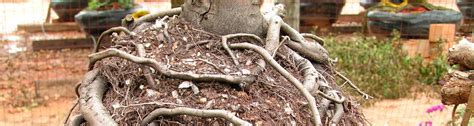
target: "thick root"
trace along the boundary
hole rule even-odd
[[[327,88],[329,87],[327,83],[328,82],[320,81],[322,80],[321,76],[322,77],[314,67],[310,61],[305,58],[304,58],[292,50],[287,47],[284,47],[282,51],[289,54],[289,56],[290,60],[294,61],[298,67],[298,68],[303,74],[304,79],[303,82],[304,87],[313,94],[319,89],[319,86],[324,86]]]
[[[318,43],[304,41],[302,42],[296,42],[290,41],[285,44],[293,50],[299,53],[310,60],[321,64],[329,64],[329,56],[327,51]]]
[[[97,70],[93,70],[89,72],[88,72],[85,77],[82,83],[81,84],[79,91],[81,95],[79,101],[80,108],[81,112],[84,117],[84,118],[89,124],[97,126],[116,126],[118,125],[112,118],[103,104],[102,101],[105,91],[106,93],[107,87],[106,82],[102,77],[98,76],[99,71]]]
[[[144,118],[141,124],[141,126],[146,126],[151,122],[160,116],[167,115],[167,116],[180,115],[187,115],[203,117],[218,117],[223,118],[238,126],[251,126],[252,124],[237,117],[232,113],[228,111],[222,110],[204,110],[191,108],[181,107],[177,107],[179,108],[170,109],[164,108],[160,108],[153,111]]]
[[[340,120],[344,112],[342,103],[335,103],[335,109],[334,114],[330,122],[330,126],[336,126]],[[343,102],[343,97],[338,95],[336,91],[332,91],[330,92],[328,93],[332,93],[333,97],[338,100],[342,100]]]
[[[236,34],[231,34],[223,36],[222,37],[222,45],[223,47],[231,57],[234,63],[234,64],[238,66],[239,65],[239,61],[237,59],[235,55],[230,49],[228,46],[227,40],[232,38],[239,37],[249,37],[255,40],[258,40],[256,41],[263,44],[263,42],[261,38],[253,34],[242,33],[238,33]]]
[[[279,47],[280,31],[283,20],[281,17],[277,16],[274,16],[269,19],[269,27],[267,31],[267,35],[265,41],[265,48],[270,54],[270,55],[274,56],[276,54],[274,54],[277,50]]]

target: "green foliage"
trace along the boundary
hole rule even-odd
[[[129,9],[133,7],[134,7],[135,3],[134,5],[133,0],[90,0],[88,4],[88,9],[91,10],[96,10],[105,9],[103,10],[111,9],[115,9],[117,8],[113,8],[114,4],[118,5],[119,8],[124,9]]]
[[[325,39],[327,44],[325,46],[330,53],[332,58],[338,58],[337,68],[347,76],[362,89],[372,95],[379,98],[399,98],[408,95],[409,92],[415,84],[427,84],[425,85],[435,84],[439,79],[447,70],[446,58],[435,59],[432,63],[423,63],[423,58],[419,57],[410,59],[402,49],[399,36],[395,31],[394,37],[383,40],[378,40],[374,37],[366,37],[361,34],[356,34],[347,39],[341,39],[331,36]]]

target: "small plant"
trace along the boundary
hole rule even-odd
[[[102,10],[119,9],[129,9],[135,6],[135,5],[132,0],[91,0],[88,4],[88,9],[91,10]]]

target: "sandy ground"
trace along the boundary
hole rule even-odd
[[[432,121],[433,126],[442,126],[447,125],[451,118],[452,106],[445,106],[444,111],[437,111],[429,114],[425,111],[433,106],[442,104],[439,99],[427,97],[419,97],[417,98],[405,98],[393,100],[384,100],[377,102],[373,105],[369,107],[364,107],[363,111],[367,119],[375,126],[414,126],[428,121]]]
[[[68,113],[69,109],[74,103],[74,99],[59,99],[57,100],[52,100],[44,105],[34,108],[30,109],[26,108],[20,108],[22,112],[8,112],[12,110],[10,110],[0,107],[0,112],[3,114],[0,114],[0,125],[3,126],[48,126],[63,125],[64,120]]]

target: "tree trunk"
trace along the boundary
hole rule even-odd
[[[294,29],[299,31],[300,21],[300,0],[278,0],[278,2],[284,4],[286,8],[285,7],[286,12],[286,16],[284,20],[286,22]]]
[[[262,15],[260,11],[261,0],[186,0],[183,5],[183,10],[181,14],[181,17],[195,25],[201,26],[204,30],[214,33],[222,35],[237,33],[248,33],[257,35],[263,37],[267,29],[267,24]]]

